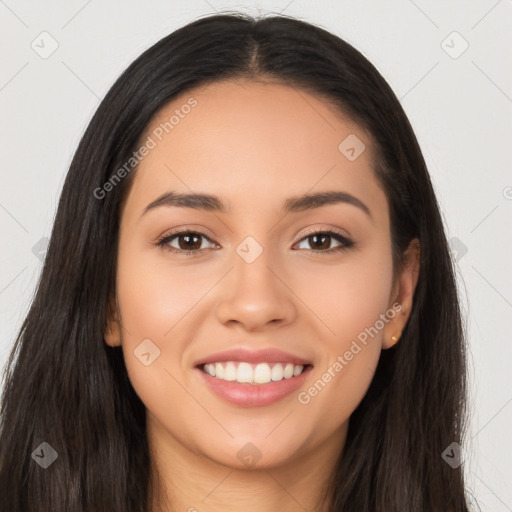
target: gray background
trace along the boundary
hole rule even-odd
[[[512,206],[511,144],[512,120],[512,70],[509,57],[512,39],[512,5],[510,1],[345,1],[272,1],[243,3],[199,0],[186,2],[126,1],[121,2],[92,0],[49,2],[0,0],[1,66],[0,73],[1,155],[0,223],[3,243],[0,261],[0,365],[2,369],[34,292],[63,181],[78,141],[100,100],[127,65],[157,40],[200,15],[236,8],[251,13],[282,12],[321,25],[354,45],[379,69],[400,99],[418,137],[434,183],[457,264],[458,277],[470,348],[470,426],[465,457],[468,485],[484,511],[512,511],[512,481],[510,428],[512,417],[511,355],[512,275],[510,260],[512,241],[510,225]],[[59,45],[51,55],[52,45]]]

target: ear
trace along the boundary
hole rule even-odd
[[[107,314],[107,318],[106,329],[104,335],[105,341],[108,345],[113,347],[121,345],[121,329],[120,318],[118,310],[117,303],[114,296],[110,296]]]
[[[412,308],[414,292],[418,281],[420,266],[420,247],[418,239],[414,238],[410,243],[404,254],[404,262],[399,274],[394,284],[388,307],[389,310],[394,310],[396,314],[385,326],[383,334],[382,346],[384,350],[393,346],[397,343],[410,315]]]

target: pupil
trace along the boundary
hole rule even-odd
[[[325,240],[326,239],[330,239],[330,235],[323,234],[321,235],[313,235],[312,238],[313,238],[315,242],[314,243],[316,244],[318,239],[320,238]],[[328,249],[329,247],[329,243],[325,243],[325,242],[318,248],[323,249]]]
[[[185,247],[181,247],[182,249],[184,248],[184,250],[191,250],[191,245],[190,243],[191,239],[196,239],[200,238],[196,235],[182,235],[181,239],[185,239],[186,241],[184,245],[185,245]],[[192,247],[192,249],[196,248],[197,247]],[[193,246],[193,241],[192,244]]]

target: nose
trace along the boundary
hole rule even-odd
[[[268,325],[283,326],[293,322],[297,314],[296,296],[293,292],[293,287],[287,281],[288,274],[280,267],[271,261],[271,254],[264,250],[255,261],[249,263],[235,254],[233,260],[233,268],[223,281],[221,291],[221,298],[217,306],[216,314],[219,321],[225,325],[232,324],[240,324],[246,331],[254,331],[268,329]]]

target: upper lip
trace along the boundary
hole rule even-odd
[[[195,367],[205,364],[224,361],[233,361],[253,363],[263,362],[272,363],[277,363],[281,362],[292,363],[295,365],[307,365],[312,363],[305,359],[275,348],[259,349],[260,350],[241,348],[237,348],[215,353],[199,360],[195,363]]]

